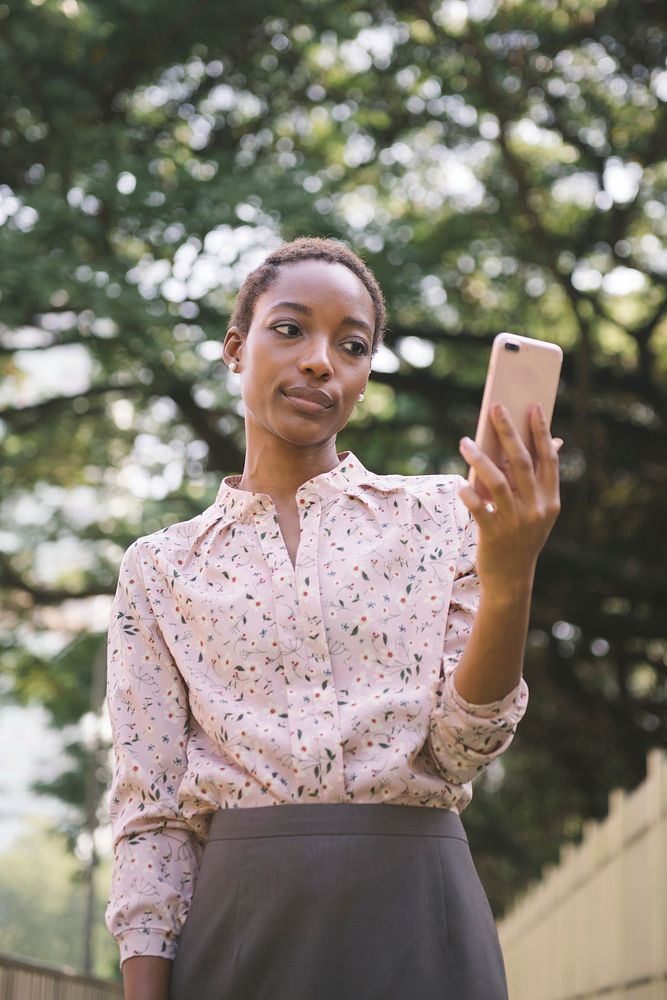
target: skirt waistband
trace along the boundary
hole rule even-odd
[[[458,813],[443,808],[402,805],[345,802],[341,803],[325,803],[283,804],[275,806],[227,808],[218,809],[212,818],[208,841],[287,836],[313,836],[347,834],[397,835],[456,838],[467,842],[466,833]]]

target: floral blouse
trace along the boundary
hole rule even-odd
[[[372,474],[348,451],[335,469],[306,481],[296,492],[301,532],[295,568],[290,562],[271,496],[235,488],[240,476],[223,479],[214,503],[200,515],[135,540],[123,556],[109,630],[107,700],[112,725],[115,763],[109,803],[116,856],[105,920],[120,947],[120,959],[142,954],[173,958],[194,889],[211,816],[216,809],[324,802],[386,803],[463,810],[471,800],[471,780],[508,747],[528,702],[525,680],[500,701],[478,706],[465,701],[454,686],[455,670],[471,630],[479,594],[475,565],[475,523],[457,493],[464,481],[455,475],[411,476]]]

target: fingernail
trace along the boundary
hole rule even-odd
[[[469,437],[465,436],[466,437],[461,438],[459,443],[461,448],[469,451],[473,453],[476,449],[475,443]]]
[[[496,404],[493,408],[493,412],[494,416],[502,420],[506,419],[505,407],[501,404]]]

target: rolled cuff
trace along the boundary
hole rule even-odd
[[[443,702],[448,703],[455,707],[456,713],[464,723],[472,727],[478,726],[480,720],[489,720],[499,728],[514,730],[525,713],[528,702],[528,686],[523,676],[517,686],[501,699],[486,704],[477,704],[467,701],[458,691],[454,681],[455,671],[451,671],[445,678],[443,690]]]
[[[126,959],[134,957],[156,957],[173,960],[176,953],[178,941],[171,932],[164,930],[138,927],[140,928],[128,928],[116,935],[116,939],[120,953],[120,967]]]
[[[491,761],[502,754],[512,742],[518,723],[526,710],[528,699],[528,687],[524,679],[502,699],[482,705],[473,704],[462,697],[454,686],[454,671],[450,671],[446,676],[438,693],[438,706],[431,719],[428,741],[436,764],[448,781],[461,785],[473,780],[488,766]]]

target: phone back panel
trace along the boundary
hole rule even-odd
[[[507,408],[523,440],[531,454],[535,458],[529,416],[530,410],[537,402],[542,406],[548,425],[550,425],[554,409],[562,361],[562,351],[558,345],[502,332],[494,338],[475,441],[478,446],[501,468],[505,467],[504,455],[490,417],[490,411],[494,404],[501,403]]]

